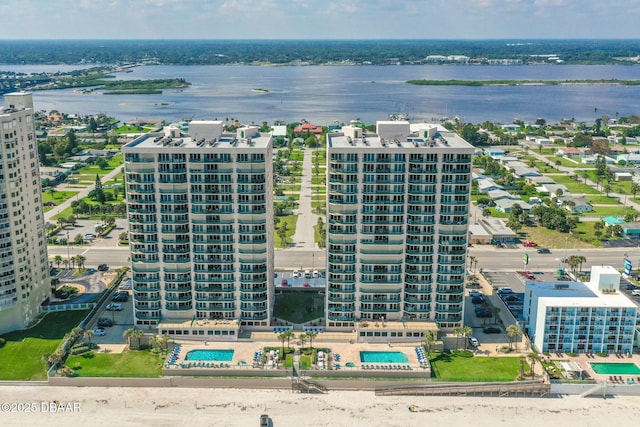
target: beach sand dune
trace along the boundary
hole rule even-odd
[[[541,399],[515,398],[377,396],[371,391],[334,391],[321,395],[296,394],[288,390],[266,390],[183,388],[83,388],[26,386],[0,386],[0,402],[3,410],[0,414],[0,426],[156,426],[180,427],[185,426],[258,426],[260,414],[269,414],[273,427],[290,426],[365,427],[382,426],[400,427],[415,426],[517,426],[570,425],[584,427],[597,427],[640,419],[640,397],[620,397],[607,399],[570,397]],[[38,408],[34,413],[8,412],[6,403],[16,403],[15,411],[29,403]],[[50,402],[56,402],[53,407],[72,410],[52,412]]]

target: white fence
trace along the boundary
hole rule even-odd
[[[96,303],[78,303],[76,304],[69,304],[49,305],[41,306],[41,312],[52,312],[72,310],[83,310],[92,309]]]

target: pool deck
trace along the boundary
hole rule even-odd
[[[326,342],[314,340],[313,347],[317,349],[329,349],[331,363],[338,363],[341,369],[361,370],[369,369],[394,370],[394,365],[399,371],[408,370],[407,365],[413,370],[422,370],[420,363],[416,354],[415,347],[419,346],[419,343],[374,344],[370,343]],[[265,347],[282,347],[282,342],[275,340],[269,341],[243,342],[236,341],[232,342],[208,341],[192,341],[182,340],[176,341],[181,347],[177,358],[169,369],[180,368],[182,364],[189,365],[185,358],[188,352],[194,350],[235,350],[232,360],[228,362],[222,362],[224,367],[236,369],[270,369],[254,362],[254,356],[256,352],[262,352]],[[408,359],[408,363],[361,363],[360,358],[360,351],[387,352],[391,351],[404,353]],[[296,340],[292,340],[290,344],[291,348],[300,348]],[[196,366],[200,368],[220,369],[219,361],[217,367],[207,366]],[[340,361],[333,360],[336,354],[340,355]],[[354,365],[346,367],[347,363]],[[304,347],[309,347],[307,342]],[[401,367],[396,365],[406,365]]]

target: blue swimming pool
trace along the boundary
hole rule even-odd
[[[372,351],[360,351],[360,361],[364,363],[408,363],[408,358],[405,353],[394,351],[396,352]]]
[[[185,360],[218,361],[232,361],[234,353],[234,350],[191,350],[185,355]]]

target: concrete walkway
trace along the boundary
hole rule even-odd
[[[312,212],[312,202],[313,150],[305,150],[304,153],[302,168],[302,175],[300,196],[298,208],[296,213],[298,217],[295,234],[292,237],[292,243],[291,247],[297,248],[314,249],[317,247],[314,237],[314,226],[316,225],[318,216]]]
[[[77,194],[73,197],[66,200],[59,205],[54,207],[50,210],[45,213],[45,222],[50,221],[52,217],[60,213],[70,206],[74,200],[79,200],[87,196],[94,189],[94,185],[90,185],[90,186],[80,189]],[[124,167],[124,164],[115,168],[107,174],[101,178],[101,182],[105,183],[114,178]],[[63,189],[66,191],[71,191],[75,189]]]

